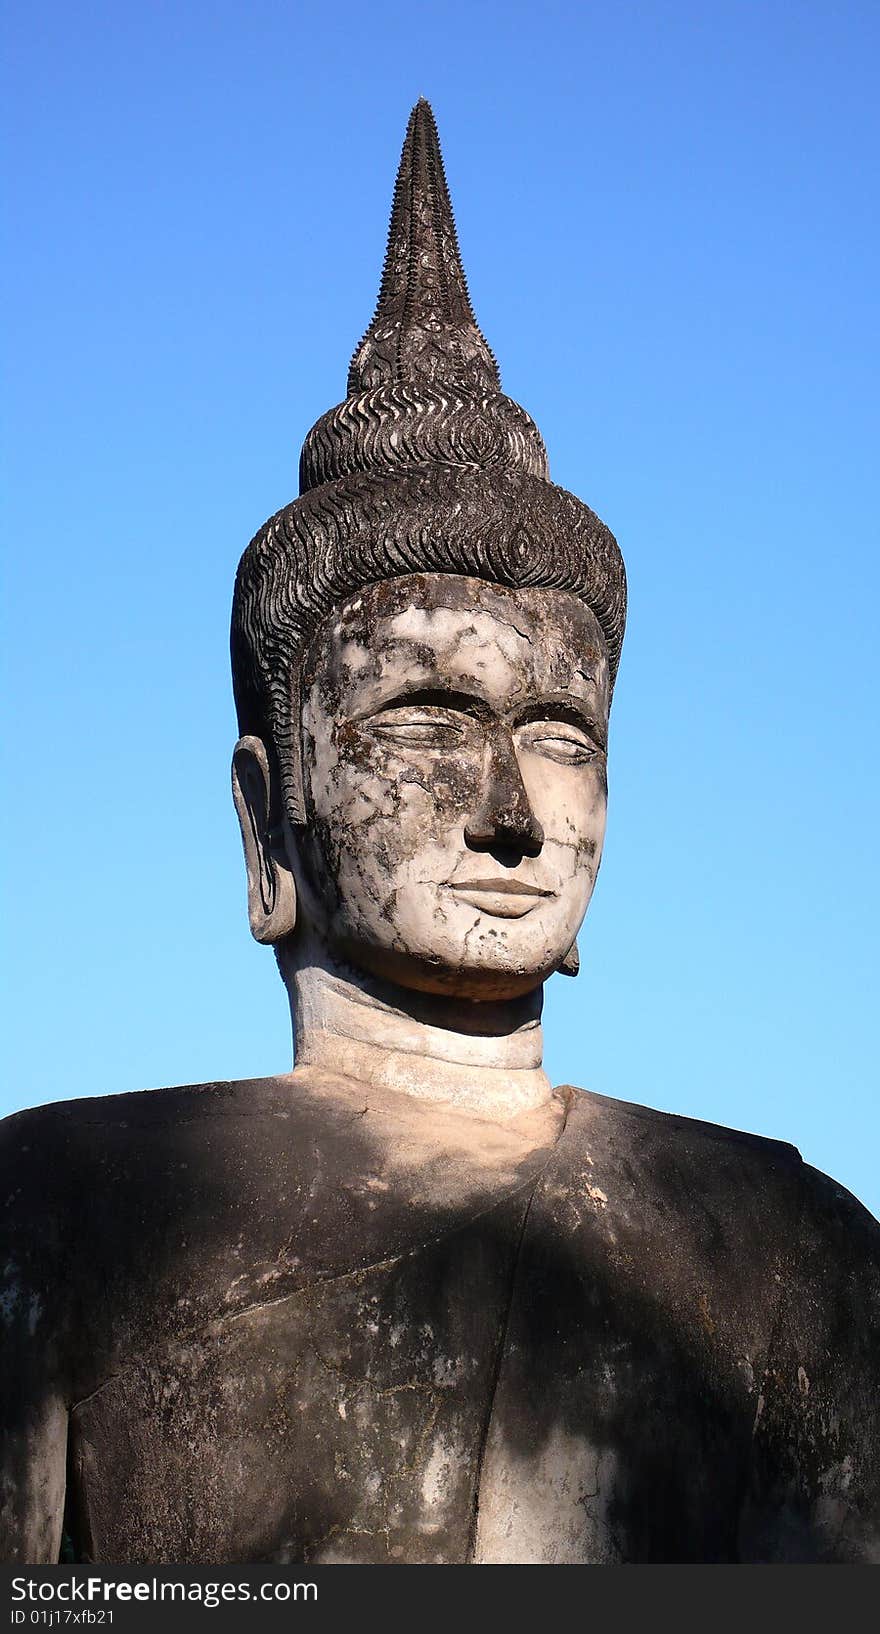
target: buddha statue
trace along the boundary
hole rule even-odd
[[[784,1144],[549,1083],[542,1069],[541,992],[553,972],[577,975],[576,941],[599,867],[605,823],[607,725],[626,616],[624,566],[614,537],[582,502],[550,483],[543,441],[530,417],[507,397],[468,300],[433,116],[420,101],[406,131],[377,312],[351,363],[347,394],[306,436],[298,498],[264,525],[242,557],[234,594],[232,657],[240,735],[232,766],[253,936],[273,948],[292,1007],[296,1064],[282,1076],[70,1101],[15,1115],[4,1124],[2,1557],[7,1561],[150,1563],[545,1563],[866,1561],[880,1559],[880,1228],[858,1203]]]

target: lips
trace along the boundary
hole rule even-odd
[[[487,892],[494,894],[524,896],[536,896],[545,897],[554,893],[521,881],[507,877],[489,879],[480,879],[451,882],[451,888],[472,893]]]
[[[455,881],[449,886],[458,896],[481,912],[495,917],[508,918],[521,918],[536,907],[540,901],[552,897],[555,893],[518,880],[507,877]]]

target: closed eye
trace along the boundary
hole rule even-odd
[[[468,721],[457,711],[438,707],[410,706],[386,710],[365,720],[362,725],[371,735],[384,742],[403,747],[419,747],[431,749],[455,748],[460,746],[465,738]]]
[[[525,750],[545,757],[560,764],[578,766],[593,762],[601,753],[601,749],[586,730],[570,722],[560,721],[535,720],[520,727],[516,735],[517,745]]]

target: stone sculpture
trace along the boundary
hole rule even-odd
[[[625,574],[615,539],[587,507],[549,482],[544,445],[529,416],[500,392],[497,368],[470,309],[431,109],[415,107],[404,144],[377,313],[351,364],[347,398],[308,433],[301,459],[301,497],[263,527],[241,560],[231,640],[240,732],[233,765],[254,936],[273,946],[293,1005],[297,1065],[284,1076],[55,1104],[6,1120],[5,1142],[3,1558],[38,1563],[70,1557],[98,1562],[562,1562],[871,1560],[880,1557],[880,1230],[859,1204],[786,1145],[548,1084],[541,1067],[541,988],[553,970],[577,971],[576,936],[592,891],[604,835],[606,724],[624,628]]]

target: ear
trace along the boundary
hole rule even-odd
[[[252,934],[259,943],[275,943],[293,931],[296,920],[296,885],[285,847],[280,812],[279,794],[275,786],[265,745],[258,737],[244,736],[236,744],[232,766],[233,797],[241,830],[247,873],[249,923]]]
[[[575,941],[557,968],[559,972],[573,977],[578,974],[580,965],[577,942]]]

